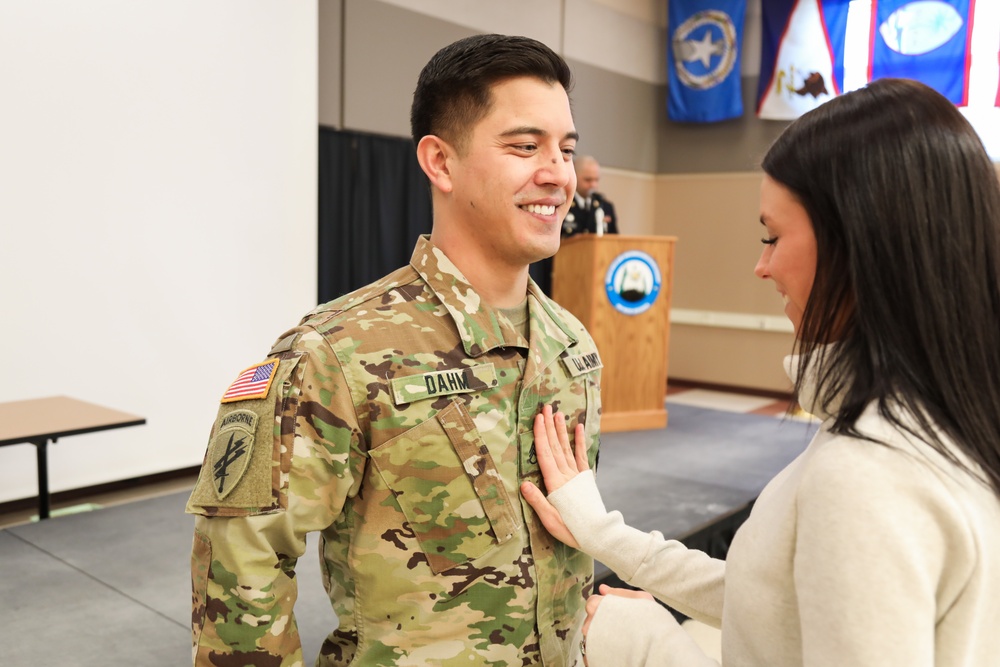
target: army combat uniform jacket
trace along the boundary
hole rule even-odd
[[[486,306],[456,267],[425,237],[419,240],[409,265],[360,290],[317,308],[276,343],[265,360],[242,373],[225,394],[200,476],[186,509],[197,516],[192,562],[195,665],[303,665],[293,610],[297,590],[294,568],[309,532],[320,531],[323,579],[340,624],[324,642],[317,665],[582,665],[579,648],[585,598],[593,584],[593,560],[550,537],[519,492],[520,481],[542,482],[533,447],[532,420],[546,402],[565,414],[570,428],[584,421],[591,464],[595,463],[599,433],[599,355],[584,327],[531,283],[528,294],[530,341],[503,315]]]

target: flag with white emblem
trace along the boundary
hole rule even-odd
[[[844,89],[844,63],[847,32],[846,27],[850,3],[837,0],[833,2],[817,0],[771,0],[762,4],[761,59],[757,114],[760,118],[778,120],[791,120],[840,94]],[[866,49],[868,45],[859,43],[854,48]]]
[[[770,0],[762,4],[761,72],[758,94],[758,116],[767,119],[792,120],[838,95],[886,76],[919,80],[941,93],[959,107],[995,107],[998,81],[997,51],[1000,40],[1000,2],[981,0]]]
[[[971,34],[972,29],[971,10],[976,0],[881,0],[872,4],[871,24],[875,29],[871,37],[870,80],[888,77],[908,78],[920,81],[935,89],[959,107],[968,105]]]
[[[668,7],[668,29],[669,39],[667,59],[668,74],[667,107],[670,120],[686,122],[716,122],[741,116],[743,112],[741,88],[741,56],[746,0],[670,0]]]

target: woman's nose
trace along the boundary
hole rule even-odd
[[[768,263],[767,257],[769,248],[765,248],[754,268],[754,273],[758,278],[765,279],[769,278]]]

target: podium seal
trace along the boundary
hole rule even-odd
[[[628,251],[617,256],[610,265],[605,277],[605,290],[610,303],[618,312],[632,316],[640,314],[649,309],[655,301],[661,288],[661,272],[655,260],[649,255],[640,251]]]

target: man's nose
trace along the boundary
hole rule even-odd
[[[569,161],[562,159],[562,153],[560,150],[558,155],[545,158],[542,165],[536,172],[536,181],[540,184],[554,185],[560,188],[565,186],[575,174],[572,163]]]

